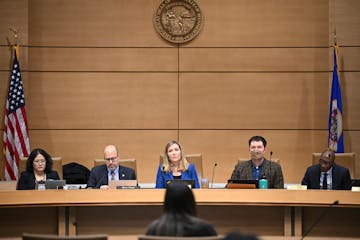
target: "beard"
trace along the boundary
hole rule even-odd
[[[254,159],[258,160],[263,158],[263,152],[257,151],[251,151],[250,154],[251,158]]]

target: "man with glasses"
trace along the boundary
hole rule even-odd
[[[87,185],[88,188],[92,188],[109,189],[108,183],[113,180],[136,180],[135,172],[133,169],[119,165],[119,161],[118,150],[114,145],[107,145],[104,150],[104,156],[105,164],[92,168]]]
[[[348,169],[342,166],[335,164],[335,155],[334,151],[330,149],[326,149],[321,155],[319,160],[319,164],[308,167],[304,177],[302,180],[302,185],[307,185],[307,189],[342,190],[351,190],[351,179],[350,174]]]

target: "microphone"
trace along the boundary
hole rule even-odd
[[[273,151],[270,151],[270,157],[269,158],[270,166],[269,170],[270,174],[269,173],[270,177],[269,175],[268,180],[269,187],[270,189],[271,183],[271,169],[272,161],[271,163],[272,159]]]
[[[216,166],[217,166],[217,163],[215,163],[213,167],[212,175],[211,182],[211,188],[213,188],[214,175]]]
[[[106,178],[107,176],[106,172],[101,178],[99,182],[96,184],[95,188],[100,188],[101,185],[103,180],[104,180],[105,176]]]
[[[340,201],[336,200],[327,207],[325,209],[319,217],[310,227],[302,236],[301,240],[303,240],[314,228],[320,221],[328,212],[332,207],[339,204],[339,202]]]

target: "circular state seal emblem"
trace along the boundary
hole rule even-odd
[[[155,12],[153,20],[154,26],[157,32],[166,40],[173,43],[184,43],[190,41],[196,37],[200,31],[203,23],[203,16],[199,7],[195,0],[163,0],[158,7]]]

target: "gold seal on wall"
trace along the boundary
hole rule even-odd
[[[164,39],[173,43],[184,43],[189,41],[193,39],[197,36],[201,29],[203,21],[203,17],[200,9],[195,0],[163,0],[155,12],[153,20],[154,25],[156,30]]]

